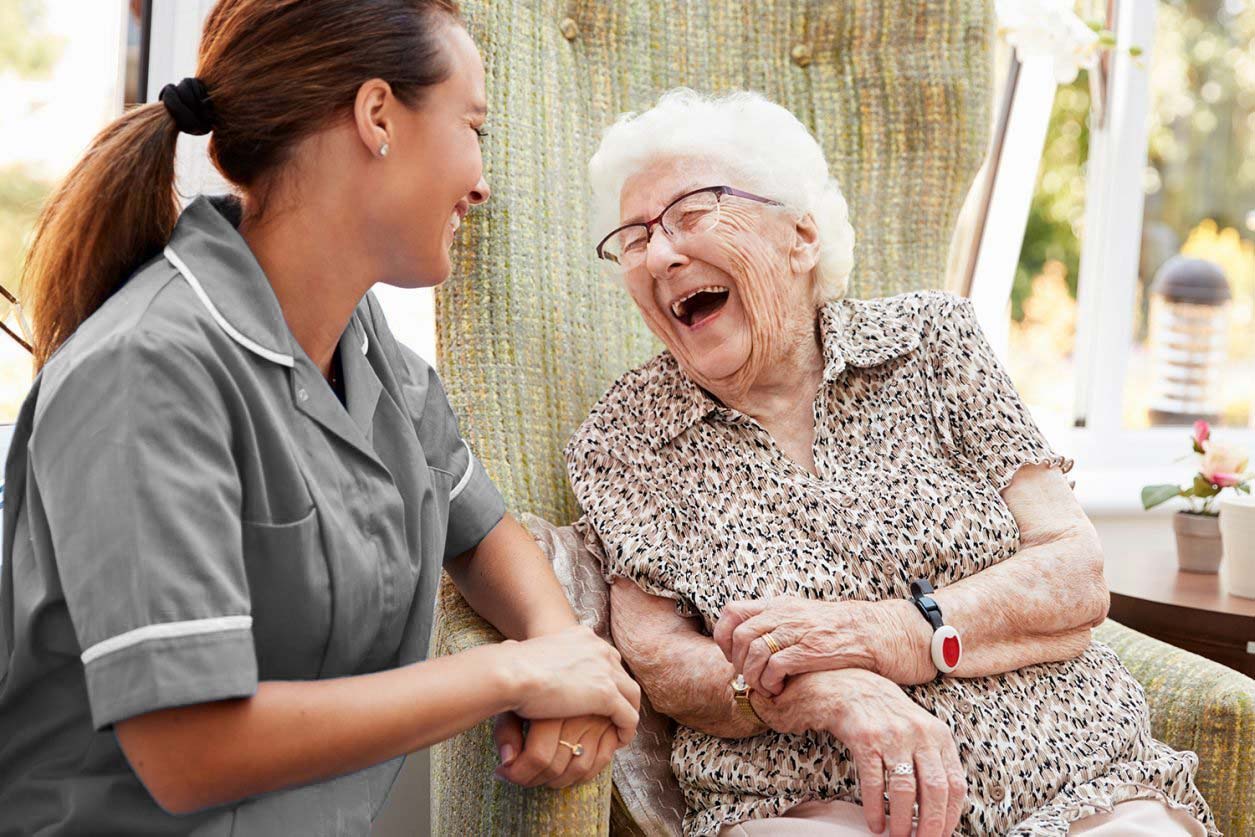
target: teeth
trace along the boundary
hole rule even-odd
[[[450,224],[454,232],[460,227],[462,218],[455,210],[451,215]]]
[[[674,301],[671,306],[672,313],[677,319],[682,317],[685,303],[697,294],[705,292],[727,292],[728,288],[721,286],[705,286],[693,290],[684,296]]]

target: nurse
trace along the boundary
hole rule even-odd
[[[635,731],[640,694],[613,648],[579,626],[544,556],[521,528],[459,434],[455,418],[434,370],[394,339],[369,288],[378,281],[401,287],[435,286],[450,274],[449,246],[466,211],[488,199],[479,149],[486,109],[483,64],[452,3],[446,0],[221,0],[207,18],[196,76],[163,90],[160,103],[133,109],[103,131],[41,215],[23,278],[33,301],[38,376],[20,414],[7,464],[0,613],[0,833],[367,834],[404,756],[495,716],[506,780],[558,787],[594,777]],[[507,642],[425,661],[441,567]],[[179,133],[209,134],[212,159],[240,196],[195,200],[179,216],[172,184]]]

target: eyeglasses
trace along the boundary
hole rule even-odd
[[[0,329],[29,352],[33,354],[33,349],[30,343],[31,335],[31,330],[21,303],[8,289],[0,285]]]
[[[596,249],[598,257],[626,272],[643,264],[654,225],[659,226],[672,241],[677,243],[685,238],[707,232],[719,224],[722,200],[726,195],[774,206],[784,206],[781,202],[725,186],[711,186],[686,193],[675,199],[653,220],[625,225],[614,230],[599,243]]]

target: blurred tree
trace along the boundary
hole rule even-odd
[[[1040,275],[1048,260],[1061,263],[1069,291],[1075,299],[1080,255],[1080,232],[1084,211],[1085,167],[1088,156],[1089,135],[1088,122],[1089,100],[1087,73],[1083,70],[1075,81],[1057,90],[1047,131],[1038,178],[1026,225],[1025,236],[1012,288],[1012,317],[1017,323],[1024,319],[1024,303],[1032,292],[1033,280]]]
[[[47,77],[60,52],[61,40],[47,33],[42,27],[43,19],[43,5],[35,0],[0,0],[0,73],[11,71],[25,78]]]
[[[23,80],[41,79],[49,77],[62,49],[62,40],[47,32],[44,26],[44,7],[34,0],[0,0],[0,76],[11,75]],[[52,186],[17,162],[0,168],[0,283],[17,293],[17,281],[28,238],[41,206]]]

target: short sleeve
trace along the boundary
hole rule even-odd
[[[242,556],[240,480],[232,452],[232,427],[218,378],[192,351],[134,332],[95,346],[54,382],[45,381],[28,451],[35,485],[31,514],[42,515],[45,526],[31,526],[50,548],[80,648],[93,724],[102,730],[117,721],[159,709],[253,695],[258,681],[248,589]]]
[[[934,409],[941,430],[955,458],[973,469],[999,492],[1009,484],[1020,467],[1027,464],[1043,464],[1068,472],[1073,466],[1073,460],[1053,452],[993,351],[978,323],[970,299],[947,294],[938,296],[942,300],[933,319],[929,351],[934,384]]]
[[[567,446],[566,457],[571,484],[587,523],[596,533],[602,548],[594,553],[600,560],[605,581],[612,584],[617,577],[627,578],[652,595],[675,600],[677,612],[686,617],[699,615],[686,589],[681,563],[691,554],[685,545],[684,528],[673,505],[665,502],[651,485],[593,439],[577,437]]]
[[[460,434],[458,421],[437,374],[426,362],[406,346],[398,343],[405,366],[405,397],[415,417],[415,425],[429,468],[444,473],[450,482],[449,512],[444,562],[473,548],[504,518],[506,510],[504,500],[468,444]]]

